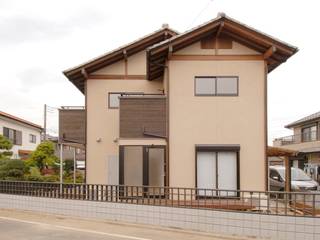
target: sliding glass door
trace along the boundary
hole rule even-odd
[[[238,186],[238,173],[237,169],[238,165],[238,153],[233,151],[197,151],[196,157],[197,171],[196,173],[197,177],[197,188],[201,188],[198,192],[198,196],[236,196],[238,192],[228,191],[216,191],[200,190],[203,189],[212,189],[233,190],[237,190]]]

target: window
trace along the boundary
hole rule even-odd
[[[206,148],[197,148],[196,161],[197,171],[196,169],[197,183],[197,188],[204,189],[215,189],[230,190],[228,191],[211,191],[199,190],[198,193],[199,196],[228,196],[232,197],[237,196],[237,191],[235,191],[239,188],[238,175],[238,153],[239,149],[232,149],[228,147],[224,149],[209,148],[205,147]]]
[[[7,137],[14,145],[22,145],[22,132],[20,131],[9,128],[3,127],[3,136]]]
[[[36,143],[36,135],[30,134],[29,137],[29,142],[32,143]]]
[[[109,93],[108,104],[109,108],[119,108],[119,97],[123,94],[121,93]]]
[[[317,139],[317,127],[315,124],[314,126],[310,126],[308,127],[302,128],[302,141],[305,142],[312,141],[316,141]]]
[[[223,76],[219,77],[195,77],[195,95],[198,96],[237,96],[238,94],[238,77],[230,77]]]
[[[119,108],[120,101],[119,97],[124,96],[131,96],[129,95],[139,96],[139,95],[143,96],[145,94],[142,92],[138,92],[134,93],[128,92],[109,92],[108,97],[108,108],[112,109],[116,109]]]

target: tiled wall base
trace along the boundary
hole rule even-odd
[[[34,197],[14,195],[0,194],[0,208],[9,209],[16,209],[27,210],[80,217],[86,217],[100,219],[129,222],[133,223],[158,225],[168,227],[173,227],[191,230],[214,233],[256,237],[259,238],[297,240],[315,240],[320,239],[320,218],[302,217],[294,217],[276,216],[259,214],[206,210],[168,207],[136,205],[132,204],[100,202],[76,200],[57,199]]]

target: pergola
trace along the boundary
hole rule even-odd
[[[285,191],[289,192],[290,190],[291,192],[291,171],[290,160],[289,158],[293,156],[297,156],[298,152],[293,150],[275,147],[268,146],[267,151],[267,156],[270,157],[282,157],[284,158],[285,172]]]

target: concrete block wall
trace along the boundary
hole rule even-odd
[[[304,217],[294,217],[235,212],[193,209],[168,207],[138,205],[132,204],[118,203],[100,202],[77,200],[58,199],[34,197],[4,194],[0,194],[0,208],[9,209],[17,209],[72,216],[125,222],[141,224],[147,224],[213,233],[243,236],[250,236],[260,238],[286,240],[312,240],[320,239],[320,218]]]

